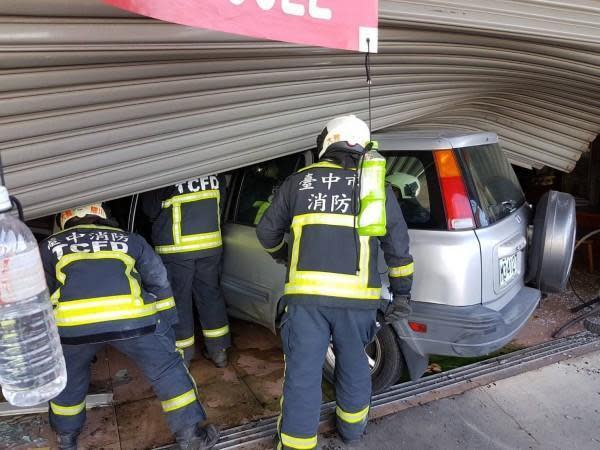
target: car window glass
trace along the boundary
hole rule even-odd
[[[471,189],[475,191],[477,201],[473,202],[474,211],[479,221],[481,226],[488,226],[505,217],[524,203],[525,199],[520,184],[512,167],[498,144],[489,144],[464,148],[459,150],[463,164],[466,168],[467,177],[471,182]]]
[[[400,205],[407,224],[417,226],[429,223],[431,218],[430,191],[425,168],[422,161],[416,157],[410,156],[392,156],[387,158],[387,171],[386,180],[390,185]]]
[[[276,190],[287,177],[293,173],[303,165],[304,159],[303,154],[296,154],[254,165],[244,169],[236,213],[235,222],[244,225],[256,226],[264,213],[270,205]]]

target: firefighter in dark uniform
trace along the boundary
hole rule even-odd
[[[43,241],[40,246],[41,255],[65,358],[68,378],[66,388],[49,403],[49,417],[52,428],[56,431],[60,449],[77,449],[77,440],[86,418],[86,395],[89,387],[91,362],[98,351],[109,344],[134,360],[151,383],[165,413],[167,421],[181,449],[210,449],[218,441],[218,432],[213,425],[199,426],[207,417],[197,396],[196,387],[175,347],[175,339],[171,325],[177,318],[174,301],[165,269],[159,257],[141,236],[111,227],[101,203],[64,211],[60,216],[61,231]]]
[[[223,177],[213,175],[193,179],[171,186],[143,194],[141,198],[141,207],[143,212],[152,222],[152,241],[156,251],[161,257],[167,269],[179,315],[179,322],[175,329],[178,349],[188,365],[194,355],[195,334],[194,327],[193,300],[195,301],[206,349],[205,355],[218,367],[225,367],[227,363],[227,349],[231,344],[228,320],[225,303],[220,283],[220,277],[222,254],[222,241],[220,225],[222,207],[225,197],[225,181]]]
[[[355,116],[343,116],[330,121],[317,140],[320,162],[306,167],[285,180],[257,227],[257,235],[264,248],[278,261],[289,265],[284,294],[285,312],[281,320],[281,335],[286,367],[278,431],[278,448],[309,449],[316,447],[320,411],[322,366],[331,339],[336,357],[336,420],[338,432],[346,443],[360,439],[366,427],[371,395],[371,379],[365,346],[373,340],[380,326],[376,316],[379,308],[383,313],[382,320],[387,323],[406,317],[410,311],[409,296],[412,283],[413,266],[406,224],[389,186],[386,191],[385,211],[388,234],[379,238],[358,235],[356,229],[357,165],[371,137],[367,125]],[[388,268],[393,301],[380,299],[381,284],[377,266],[378,243],[383,249]],[[283,234],[291,231],[289,251]]]

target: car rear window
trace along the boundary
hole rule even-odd
[[[498,144],[486,144],[458,149],[461,161],[471,193],[473,211],[479,226],[483,227],[491,225],[509,215],[525,202],[524,194],[514,171],[502,150]]]
[[[390,186],[402,210],[404,218],[409,228],[414,229],[444,229],[445,224],[444,213],[432,152],[406,152],[384,152],[387,162],[386,181]]]

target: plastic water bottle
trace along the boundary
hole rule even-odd
[[[380,153],[376,151],[377,146],[377,142],[372,142],[372,147],[364,156],[360,169],[360,211],[358,217],[358,234],[362,236],[384,236],[386,233],[386,210],[385,205],[386,199],[385,190],[386,160]]]
[[[49,400],[55,397],[64,389],[67,379],[65,364],[59,337],[47,288],[40,256],[36,240],[27,226],[8,212],[12,207],[6,187],[0,186],[0,383],[4,397],[14,406],[32,406]]]

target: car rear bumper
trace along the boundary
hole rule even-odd
[[[532,314],[539,302],[541,295],[540,291],[524,286],[511,301],[498,311],[482,305],[460,307],[418,302],[412,302],[413,311],[408,321],[425,324],[428,330],[423,333],[415,332],[409,328],[407,322],[400,322],[393,324],[396,331],[403,342],[418,354],[425,355],[430,354],[469,357],[487,355],[499,349],[509,342],[522,327]]]

